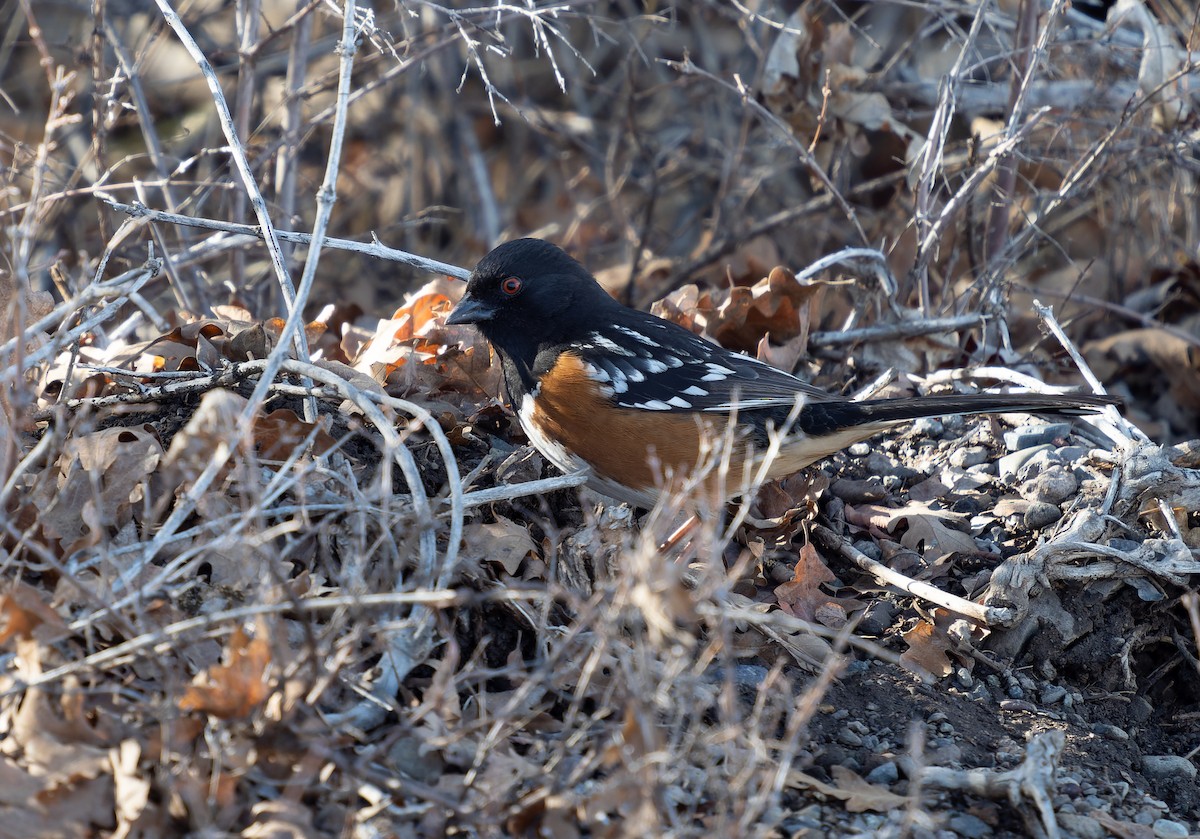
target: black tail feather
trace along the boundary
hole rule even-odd
[[[956,395],[853,401],[808,402],[801,409],[796,425],[809,436],[825,435],[853,427],[951,415],[1018,412],[1025,413],[1074,416],[1098,412],[1108,405],[1120,404],[1120,400],[1114,397],[1077,394],[1050,395],[1044,394],[982,394]]]

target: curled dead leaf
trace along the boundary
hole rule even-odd
[[[196,677],[177,703],[181,710],[205,713],[226,720],[247,717],[261,705],[270,693],[271,686],[267,676],[267,669],[271,661],[271,653],[266,637],[251,638],[239,627],[235,627],[226,646],[226,663],[215,665]]]

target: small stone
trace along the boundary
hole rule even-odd
[[[1048,444],[1040,447],[1022,449],[1001,457],[998,463],[999,474],[1002,480],[1009,482],[1015,480],[1018,471],[1022,465],[1040,451],[1052,448]]]
[[[871,662],[863,659],[856,659],[846,665],[846,672],[847,676],[866,674],[871,666]]]
[[[1126,731],[1119,727],[1111,724],[1098,723],[1092,726],[1093,733],[1115,741],[1128,741],[1131,737]]]
[[[1063,776],[1058,784],[1058,791],[1064,796],[1069,799],[1078,799],[1082,794],[1082,786],[1078,779],[1068,776]]]
[[[1065,835],[1076,837],[1080,839],[1107,839],[1110,834],[1096,819],[1083,815],[1059,813],[1057,819],[1059,826]]]
[[[1078,482],[1073,473],[1065,468],[1057,465],[1049,468],[1034,479],[1026,482],[1019,487],[1020,494],[1028,500],[1056,504],[1066,499],[1075,493],[1078,488]]]
[[[1170,820],[1160,818],[1153,823],[1152,827],[1156,839],[1185,839],[1189,834],[1189,830],[1186,825]]]
[[[843,727],[839,732],[838,739],[842,744],[855,748],[863,746],[863,740],[861,736],[847,727]]]
[[[994,701],[993,697],[987,686],[984,682],[976,682],[973,687],[969,688],[966,697],[970,702],[989,704]]]
[[[1141,724],[1147,723],[1153,714],[1153,706],[1144,698],[1136,695],[1131,697],[1127,707],[1127,713],[1129,717],[1134,723]]]
[[[1049,685],[1041,692],[1041,702],[1046,705],[1051,705],[1056,704],[1064,699],[1067,695],[1067,690],[1063,687],[1055,685]]]
[[[981,839],[992,834],[994,830],[985,822],[976,816],[966,813],[959,813],[949,818],[947,825],[958,836],[967,837],[967,839]]]
[[[1027,712],[1032,713],[1036,712],[1036,708],[1033,703],[1020,699],[1006,699],[999,703],[1000,710],[1016,712]]]
[[[859,551],[871,559],[880,561],[883,555],[880,546],[873,541],[869,540],[862,540],[854,543],[854,547]]]
[[[895,619],[897,608],[884,600],[875,600],[864,612],[856,631],[868,636],[882,636],[892,625]]]
[[[967,468],[981,464],[986,462],[988,458],[988,450],[982,446],[968,446],[954,449],[949,456],[949,460],[952,465],[959,468]]]
[[[865,466],[873,474],[885,477],[890,476],[905,479],[912,478],[919,474],[917,471],[898,462],[877,451],[872,451],[865,459]]]
[[[1189,781],[1195,780],[1197,776],[1197,767],[1192,761],[1184,757],[1176,755],[1145,755],[1142,759],[1142,765],[1143,771],[1147,777],[1160,781],[1168,781],[1177,779]]]
[[[933,711],[927,718],[927,722],[931,724],[935,724],[947,721],[948,717],[944,712],[938,711]]]
[[[1063,514],[1057,505],[1040,501],[1032,501],[1023,516],[1024,525],[1031,530],[1039,530],[1059,520]]]
[[[1058,450],[1058,454],[1064,462],[1074,464],[1089,455],[1089,448],[1082,446],[1064,446]]]
[[[1006,688],[1006,695],[1013,700],[1023,700],[1025,697],[1025,691],[1019,684],[1013,683]]]
[[[897,765],[894,761],[887,761],[876,767],[867,774],[866,779],[869,783],[885,786],[889,786],[894,783],[899,779],[899,769]]]
[[[1027,481],[1034,478],[1052,466],[1064,466],[1063,462],[1058,454],[1057,450],[1050,447],[1046,447],[1038,451],[1017,470],[1017,481]]]
[[[1010,452],[1050,443],[1057,439],[1068,437],[1071,427],[1069,423],[1050,423],[1048,424],[1028,424],[1004,433],[1003,437],[1006,447]]]
[[[969,690],[975,685],[973,676],[969,669],[961,666],[956,668],[955,673],[955,680],[959,687],[965,690]]]
[[[912,425],[912,432],[918,436],[927,437],[940,437],[944,431],[944,424],[935,418],[929,417],[924,417],[916,420]]]
[[[847,450],[848,454],[854,457],[866,457],[872,450],[871,446],[867,443],[861,442],[851,445]]]

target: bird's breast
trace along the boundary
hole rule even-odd
[[[743,440],[726,438],[726,415],[651,411],[616,407],[599,390],[584,361],[569,353],[563,353],[553,367],[542,376],[536,389],[522,397],[518,412],[520,422],[531,443],[558,468],[569,473],[587,467],[593,476],[589,482],[598,492],[641,506],[651,506],[663,487],[691,476],[710,460],[723,468],[713,470],[739,482],[746,453]],[[724,455],[721,450],[723,441],[728,443]]]

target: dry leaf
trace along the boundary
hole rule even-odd
[[[823,584],[833,582],[836,578],[825,565],[812,542],[802,547],[797,557],[793,579],[776,587],[774,592],[780,606],[787,613],[810,622],[818,622],[833,628],[839,628],[846,623],[846,613],[865,608],[865,604],[852,598],[837,598],[826,593],[819,587]]]
[[[180,710],[203,712],[222,719],[243,718],[249,716],[268,697],[270,686],[266,672],[271,660],[269,645],[265,638],[249,638],[241,627],[235,627],[226,646],[226,663],[213,666],[205,673],[198,675],[178,703]]]
[[[948,654],[952,647],[952,643],[944,631],[928,621],[919,620],[914,627],[903,634],[903,639],[910,648],[900,655],[901,664],[919,675],[931,674],[939,678],[947,677],[953,670],[953,664]]]
[[[132,519],[134,504],[142,501],[143,483],[158,465],[163,451],[152,426],[104,429],[67,441],[54,469],[44,472],[27,505],[47,536],[58,541],[65,553],[96,544],[116,533]]]
[[[0,616],[5,620],[0,633],[0,644],[6,644],[14,637],[37,640],[41,643],[48,643],[66,636],[70,631],[66,624],[56,611],[46,602],[41,592],[25,583],[17,582],[0,600]]]
[[[293,455],[297,449],[311,439],[311,450],[314,455],[321,456],[334,447],[336,441],[326,432],[330,424],[329,416],[323,416],[315,423],[307,423],[290,409],[277,409],[264,416],[257,417],[254,422],[254,438],[261,458],[270,461],[284,461]]]
[[[846,506],[846,521],[869,528],[878,538],[884,534],[892,534],[899,526],[908,525],[900,539],[901,544],[913,550],[921,550],[924,557],[928,562],[935,562],[955,553],[977,554],[980,550],[971,535],[949,527],[946,522],[965,522],[968,516],[944,510],[936,510],[925,504],[912,503],[899,508],[891,508],[875,505]]]
[[[787,777],[788,785],[793,788],[807,788],[829,797],[845,801],[847,812],[885,812],[904,806],[909,802],[906,797],[891,792],[884,788],[871,784],[848,768],[840,766],[835,766],[830,769],[836,783],[828,784],[808,774],[798,771],[789,771]]]
[[[474,559],[499,563],[510,576],[515,576],[525,558],[531,554],[536,554],[537,547],[527,528],[507,518],[498,515],[495,522],[468,525],[465,533],[466,547],[465,551],[468,556]]]

